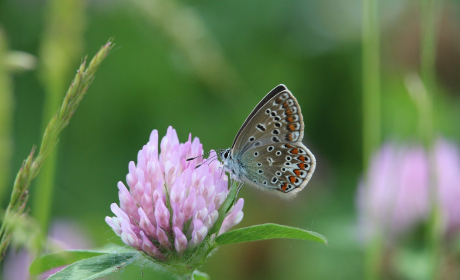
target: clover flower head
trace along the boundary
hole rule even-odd
[[[220,206],[224,203],[229,191],[227,177],[223,171],[221,163],[216,160],[208,160],[203,164],[202,156],[188,162],[187,159],[203,155],[202,145],[197,137],[192,140],[191,135],[186,143],[179,143],[176,131],[170,126],[166,135],[160,142],[161,152],[158,147],[158,133],[156,129],[151,133],[149,142],[138,152],[137,163],[129,162],[129,171],[126,180],[129,190],[122,182],[118,182],[120,205],[113,203],[111,209],[115,216],[106,218],[107,223],[122,240],[126,244],[160,261],[166,261],[171,258],[181,257],[187,249],[192,249],[200,245],[209,236],[209,232],[218,219]],[[243,199],[239,199],[232,211],[228,213],[219,232],[221,234],[240,222],[243,216],[242,208],[244,203]],[[212,151],[209,158],[213,158],[217,155]]]
[[[391,236],[399,235],[415,225],[422,222],[427,216],[430,210],[428,193],[429,189],[428,163],[424,149],[420,146],[398,146],[392,142],[384,145],[381,149],[372,159],[368,171],[364,180],[360,185],[358,189],[358,200],[357,202],[360,216],[365,232],[365,239],[378,232],[386,231]]]
[[[381,149],[372,159],[366,176],[358,188],[357,201],[360,219],[364,229],[364,237],[367,238],[378,232],[384,232],[392,238],[402,234],[417,225],[427,221],[430,213],[434,206],[439,207],[442,218],[444,234],[453,235],[460,232],[460,207],[458,202],[460,198],[460,152],[456,145],[443,139],[438,139],[431,152],[427,152],[422,145],[398,145],[391,143],[385,144]],[[433,186],[430,186],[430,168],[435,168]],[[435,204],[430,202],[431,187],[435,188]],[[430,160],[434,161],[430,165]]]
[[[434,160],[436,164],[436,175],[438,192],[439,206],[443,218],[442,221],[443,229],[448,237],[454,236],[460,232],[460,152],[459,148],[451,142],[442,139],[437,141],[434,148],[435,149]]]

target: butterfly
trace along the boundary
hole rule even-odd
[[[296,99],[286,86],[281,84],[276,87],[265,96],[252,111],[237,133],[231,148],[219,150],[218,154],[222,161],[224,170],[230,173],[231,179],[240,183],[239,188],[245,183],[259,188],[277,193],[284,198],[292,198],[307,185],[313,175],[316,165],[316,158],[302,142],[304,134],[304,125],[300,107]]]

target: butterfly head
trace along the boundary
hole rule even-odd
[[[220,149],[218,153],[219,156],[223,164],[224,169],[231,173],[235,174],[234,160],[230,148],[226,149]]]
[[[227,148],[229,149],[221,149],[217,152],[223,164],[223,169],[226,171],[230,173],[231,178],[237,181],[242,181],[243,168],[242,167],[238,159],[234,157],[233,152],[232,154],[231,148]]]
[[[226,149],[220,149],[218,153],[219,156],[224,163],[228,161],[231,156],[230,155],[230,148]]]

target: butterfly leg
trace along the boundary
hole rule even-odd
[[[236,202],[239,192],[241,189],[244,183],[245,182],[239,182],[237,187],[237,191],[235,196],[235,200],[234,201]]]
[[[222,178],[225,172],[225,168],[224,167],[220,168],[223,170],[221,170],[221,174],[220,178]]]

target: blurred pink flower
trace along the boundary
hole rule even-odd
[[[428,187],[428,167],[424,150],[420,147],[398,147],[393,144],[385,144],[382,148],[372,159],[366,176],[364,180],[360,185],[358,189],[358,205],[361,222],[364,227],[365,238],[378,232],[385,231],[391,235],[397,234],[407,230],[407,229],[424,220],[429,212]]]
[[[185,160],[203,154],[201,143],[197,137],[192,141],[190,134],[188,141],[183,144],[179,142],[176,131],[170,126],[161,142],[161,154],[158,148],[158,133],[156,129],[151,133],[149,141],[138,154],[137,165],[133,162],[129,162],[129,172],[126,179],[129,191],[122,182],[118,182],[120,207],[114,203],[110,206],[116,217],[106,217],[106,222],[122,240],[126,244],[159,260],[165,260],[170,252],[174,252],[180,256],[188,248],[196,247],[203,241],[218,218],[218,210],[225,200],[228,193],[228,181],[219,161],[211,160],[197,168],[202,161],[202,157],[189,161]],[[222,233],[240,222],[243,215],[242,208],[244,203],[243,199],[239,199],[233,211],[228,214],[223,223],[230,224],[219,232]],[[213,158],[217,155],[212,152],[209,158]]]
[[[48,237],[48,241],[54,249],[59,248],[63,250],[78,249],[89,249],[92,245],[88,236],[81,228],[81,226],[75,222],[62,219],[54,220],[50,228]],[[33,260],[33,257],[27,249],[23,248],[16,253],[12,247],[8,252],[4,262],[2,279],[9,280],[24,280],[33,279],[29,275],[29,271],[28,269]],[[39,279],[46,279],[53,274],[64,268],[66,266],[60,266],[62,267],[55,268],[40,275]]]
[[[460,230],[460,152],[457,146],[445,140],[439,140],[435,146],[435,154],[436,170],[439,204],[440,209],[443,217],[443,227],[445,233],[450,236],[457,234]]]
[[[357,202],[360,222],[363,227],[365,239],[377,233],[395,237],[426,221],[432,208],[430,201],[429,158],[427,153],[421,145],[403,145],[399,146],[389,143],[384,145],[381,149],[372,159],[366,176],[358,188]],[[456,146],[444,140],[438,140],[433,151],[435,160],[436,172],[436,184],[439,204],[445,223],[445,232],[460,229],[460,178],[460,155]]]

